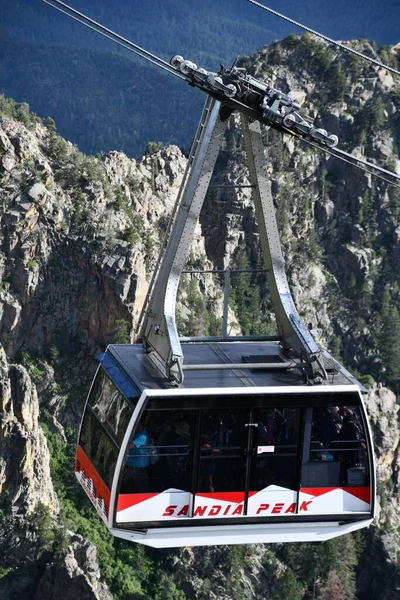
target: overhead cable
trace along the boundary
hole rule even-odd
[[[398,174],[378,166],[352,154],[346,152],[338,148],[329,148],[318,144],[301,136],[294,134],[295,137],[305,143],[312,147],[330,155],[359,169],[369,174],[386,182],[395,187],[400,189],[400,177]]]
[[[397,75],[400,75],[400,71],[393,68],[356,50],[330,38],[276,11],[262,4],[255,0],[247,0],[252,4],[259,7],[268,12],[302,29],[307,32],[311,33],[340,48],[348,52],[368,61]]]
[[[168,63],[160,58],[137,45],[69,6],[60,0],[41,0],[45,3],[67,16],[115,43],[141,57],[160,68],[187,82],[187,78]],[[332,155],[343,161],[348,163],[395,186],[400,188],[400,176],[339,149],[329,149],[295,134],[293,131],[285,130],[290,134],[302,140],[309,145]],[[393,71],[394,70],[342,45],[284,16],[253,0],[247,0],[252,3],[288,21],[337,45],[383,67]],[[235,108],[243,112],[247,112],[248,107],[237,100],[234,100]],[[201,85],[195,82],[194,86],[206,91]]]
[[[137,45],[88,17],[59,0],[41,0],[45,3],[74,20],[128,50],[181,79],[186,81],[186,78],[173,68],[167,62]]]

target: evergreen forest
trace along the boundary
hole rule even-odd
[[[3,0],[0,28],[0,92],[21,102],[27,102],[39,116],[55,118],[60,133],[89,155],[119,149],[131,156],[141,156],[148,140],[173,143],[187,150],[190,144],[192,132],[201,109],[203,98],[200,92],[194,93],[147,63],[67,18],[38,0]],[[238,55],[245,55],[293,31],[298,34],[302,32],[243,0],[225,0],[197,2],[178,0],[154,0],[147,2],[120,0],[112,6],[106,2],[75,0],[71,5],[117,32],[168,61],[173,54],[181,54],[210,70],[218,70],[220,63],[228,64]],[[400,19],[398,3],[392,0],[383,4],[376,0],[366,3],[356,0],[351,3],[338,0],[333,7],[329,1],[305,0],[301,3],[285,6],[275,0],[270,0],[268,6],[336,39],[368,38],[376,41],[378,45],[396,43],[400,38]]]

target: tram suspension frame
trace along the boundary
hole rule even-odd
[[[160,257],[148,291],[139,322],[140,333],[145,349],[152,361],[170,381],[178,385],[183,383],[184,357],[177,329],[175,315],[177,295],[180,277],[186,262],[197,224],[229,120],[220,102],[208,95],[190,152],[187,167]],[[327,377],[321,358],[321,350],[304,324],[297,311],[288,285],[271,189],[271,184],[266,172],[264,150],[260,123],[241,113],[241,120],[250,181],[259,229],[261,248],[281,345],[286,350],[292,350],[295,358],[301,359],[296,368],[303,368],[308,379],[318,382]],[[259,367],[268,368],[265,363]],[[205,370],[211,366],[204,365]]]

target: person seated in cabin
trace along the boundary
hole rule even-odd
[[[220,419],[219,426],[217,432],[217,445],[222,448],[228,448],[234,445],[238,444],[237,433],[237,421],[232,411],[228,414],[222,413]]]
[[[341,465],[340,473],[343,484],[347,484],[347,477],[348,469],[359,466],[359,453],[362,443],[361,441],[362,435],[361,427],[357,420],[356,416],[351,409],[344,407],[341,411],[342,423],[338,438],[337,445],[339,449],[338,455]]]
[[[189,453],[191,446],[191,430],[188,422],[182,420],[174,422],[170,432],[165,437],[164,443],[167,447],[168,480],[168,487],[180,489],[184,490],[188,488],[189,483],[187,480]]]
[[[329,449],[338,437],[337,413],[330,407],[314,407],[313,412],[311,442],[312,448],[317,449],[319,448],[324,449]]]
[[[263,444],[269,445],[282,444],[288,444],[288,420],[283,411],[278,410],[277,408],[272,408],[266,414],[266,418],[264,422],[260,421],[259,426],[259,441]]]
[[[214,427],[210,421],[203,429],[201,439],[201,454],[199,480],[199,491],[213,493],[215,489],[213,478],[215,474],[216,467],[214,455],[220,451],[217,445],[216,437],[218,432],[215,426]]]
[[[147,493],[149,488],[148,471],[150,465],[149,438],[145,426],[143,422],[139,422],[129,446],[128,455],[123,476],[122,485],[122,493]]]

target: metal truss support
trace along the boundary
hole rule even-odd
[[[180,385],[183,381],[183,354],[176,326],[175,315],[176,301],[180,277],[188,256],[190,247],[228,122],[221,118],[221,103],[207,96],[207,98],[188,160],[188,165],[163,247],[142,312],[140,333],[146,350],[153,362],[169,380]],[[304,368],[310,377],[324,376],[325,372],[320,359],[320,349],[303,323],[296,309],[288,286],[270,184],[265,167],[264,149],[259,121],[250,121],[247,116],[241,115],[249,172],[260,236],[261,247],[278,328],[280,341],[283,347],[294,351],[294,355],[302,361],[294,366]],[[295,364],[291,358],[291,367]]]
[[[308,374],[314,378],[318,372],[325,377],[325,372],[320,359],[320,349],[303,323],[297,311],[292,298],[286,277],[284,259],[282,253],[270,182],[266,172],[264,151],[260,123],[256,121],[250,122],[247,116],[241,115],[242,124],[250,179],[253,188],[253,196],[260,237],[261,248],[266,269],[268,283],[277,323],[279,333],[282,338],[282,345],[286,348],[292,348],[298,356],[308,363]]]
[[[208,95],[191,150],[187,169],[177,202],[173,222],[156,275],[153,279],[150,291],[143,310],[143,322],[141,334],[146,350],[154,362],[171,381],[181,384],[183,380],[183,355],[176,326],[175,317],[176,300],[180,276],[186,261],[204,200],[227,125],[227,121],[220,118],[220,103]]]

